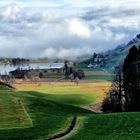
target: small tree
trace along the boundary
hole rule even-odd
[[[39,74],[39,78],[43,78],[43,73],[41,71]]]

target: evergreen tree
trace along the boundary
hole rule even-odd
[[[123,83],[124,85],[125,98],[126,102],[125,100],[125,105],[126,111],[140,111],[140,49],[139,49],[140,47],[133,46],[130,50],[129,53],[124,62],[123,71],[124,79],[123,77],[124,81]]]
[[[140,45],[139,47],[133,46],[129,51],[129,52],[125,60],[124,59],[123,69],[120,69],[123,67],[116,67],[116,77],[112,85],[112,87],[108,94],[107,98],[104,101],[102,105],[102,110],[105,112],[109,112],[128,111],[140,111]]]

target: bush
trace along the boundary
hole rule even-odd
[[[39,78],[43,78],[43,73],[41,71],[39,74]]]
[[[112,90],[109,91],[108,95],[104,100],[101,107],[103,112],[121,112],[122,111],[120,102],[119,97],[119,96],[118,92],[112,89]]]

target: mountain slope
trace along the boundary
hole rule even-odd
[[[115,66],[119,64],[120,62],[121,64],[127,55],[129,50],[133,45],[140,46],[140,34],[139,34],[127,44],[122,46],[118,46],[116,49],[109,51],[104,54],[106,59],[106,63],[105,68],[111,70],[113,70]]]
[[[97,62],[93,62],[93,58],[90,58],[80,62],[79,65],[81,67],[87,67],[89,63],[90,64],[91,63],[98,68],[104,69],[110,72],[113,72],[116,65],[121,64],[119,63],[123,63],[123,62],[129,51],[129,50],[133,45],[140,46],[140,35],[139,33],[136,37],[126,44],[125,45],[121,45],[116,48],[112,50],[110,50],[106,52],[100,54],[96,54],[100,56],[101,54],[104,58],[104,60],[100,62],[96,63]]]

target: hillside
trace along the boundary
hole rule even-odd
[[[92,116],[88,115],[89,116],[81,119],[81,120],[84,124],[84,126],[81,122],[81,128],[77,133],[66,139],[67,140],[119,140],[139,140],[140,138],[140,134],[139,136],[140,130],[138,125],[140,125],[140,113],[111,113],[109,114],[98,114],[94,115],[94,113]]]
[[[66,131],[71,122],[74,117],[77,117],[75,126],[73,131],[62,139],[78,140],[105,139],[105,140],[112,139],[116,140],[118,139],[122,140],[127,139],[133,139],[137,140],[140,139],[139,135],[140,131],[139,127],[140,125],[140,113],[122,113],[102,114],[98,114],[81,108],[81,106],[90,104],[94,104],[98,102],[102,99],[102,95],[104,90],[100,90],[104,88],[105,83],[81,83],[80,86],[70,85],[65,84],[67,83],[55,83],[55,86],[51,85],[47,83],[43,83],[37,86],[33,84],[27,87],[25,84],[18,86],[18,90],[11,89],[4,86],[0,87],[0,97],[1,108],[2,106],[4,111],[0,110],[0,114],[6,112],[0,116],[0,120],[3,118],[6,121],[0,121],[0,136],[0,140],[35,140],[46,140],[56,135]],[[16,99],[22,103],[22,107],[15,104],[11,104],[12,100],[16,103]],[[103,86],[99,88],[99,84]],[[24,106],[24,111],[22,110]],[[8,117],[8,113],[10,114]]]
[[[24,107],[23,103],[20,99],[20,98],[17,97],[15,93],[15,90],[6,85],[5,85],[2,83],[0,83],[0,130],[6,129],[21,128],[31,127],[32,126],[32,122],[29,116]]]
[[[48,99],[48,93],[46,96],[38,92],[34,91],[32,91],[24,92],[11,89],[4,86],[0,86],[0,136],[0,140],[29,140],[40,139],[44,140],[53,135],[66,129],[69,124],[74,116],[80,116],[88,114],[93,114],[93,113],[87,110],[71,105],[64,104],[63,100],[60,104],[57,100],[56,102],[54,96],[50,94],[51,98],[53,98],[53,100]],[[20,105],[17,104],[17,98],[19,102],[20,100]],[[74,101],[75,103],[78,101]],[[64,97],[65,99],[65,94]],[[79,103],[80,105],[80,100]],[[82,105],[82,100],[81,103]]]
[[[101,64],[99,63],[97,63],[97,68],[105,69],[110,72],[113,72],[114,71],[114,67],[120,63],[122,63],[125,58],[127,55],[130,48],[134,45],[139,46],[140,44],[140,34],[138,34],[135,38],[130,41],[125,45],[120,45],[114,49],[103,53],[102,54],[104,57],[104,59]],[[93,64],[93,62],[92,58],[90,58],[88,59],[83,61],[79,63],[80,66],[85,67],[92,62]]]
[[[106,61],[105,59],[105,63],[106,62],[105,68],[111,70],[113,70],[115,66],[116,65],[123,62],[123,61],[127,55],[130,48],[134,45],[139,46],[140,44],[140,35],[138,35],[133,39],[128,43],[129,44],[119,46],[115,49],[107,52],[105,53],[104,53]]]

